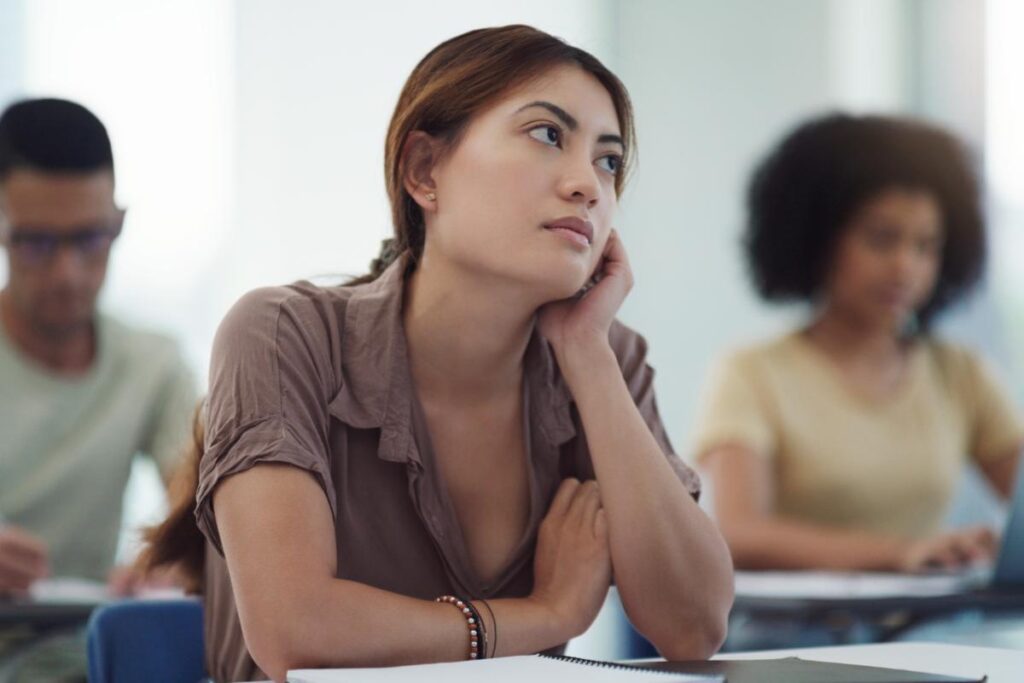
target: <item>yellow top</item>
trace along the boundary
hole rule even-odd
[[[730,444],[745,446],[774,462],[777,513],[802,520],[832,526],[915,537],[933,533],[939,528],[967,457],[980,461],[1006,456],[1024,442],[1024,427],[992,373],[973,353],[959,346],[933,340],[918,341],[912,349],[906,379],[894,396],[882,401],[870,400],[853,389],[830,359],[797,332],[732,354],[717,366],[706,393],[694,446],[698,460],[717,447]]]

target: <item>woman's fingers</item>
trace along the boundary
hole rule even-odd
[[[589,480],[581,485],[577,495],[577,498],[579,502],[575,520],[580,529],[589,529],[593,527],[595,515],[601,508],[601,502],[599,490],[597,483],[593,480]]]
[[[579,484],[575,491],[566,514],[566,520],[577,528],[582,526],[585,512],[589,498],[597,492],[594,490],[595,484],[591,481],[587,481]]]
[[[968,562],[977,562],[990,559],[995,556],[996,546],[996,541],[994,533],[989,528],[974,528],[958,535],[958,548]]]
[[[603,508],[599,508],[594,516],[593,525],[593,531],[596,539],[602,546],[606,546],[608,542],[608,530],[606,513]]]
[[[577,491],[581,485],[578,479],[574,478],[567,478],[562,481],[548,509],[547,518],[554,520],[563,518],[567,514],[574,499]]]

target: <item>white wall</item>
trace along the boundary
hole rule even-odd
[[[678,450],[684,451],[708,365],[725,349],[786,328],[798,312],[765,308],[755,298],[744,271],[740,247],[745,185],[752,166],[782,134],[803,117],[840,104],[900,107],[903,89],[898,80],[882,79],[876,91],[861,72],[881,67],[876,60],[859,61],[865,52],[899,55],[898,42],[890,30],[872,43],[845,40],[846,24],[836,19],[835,12],[851,13],[847,3],[829,2],[734,0],[701,3],[666,0],[635,0],[618,5],[619,72],[631,91],[637,109],[640,140],[639,168],[624,204],[621,232],[637,270],[637,286],[624,308],[623,318],[644,332],[651,343],[662,415]],[[869,33],[870,15],[851,25],[855,35]]]
[[[67,97],[92,109],[105,123],[111,135],[117,175],[117,200],[128,209],[124,233],[115,245],[102,306],[137,323],[162,330],[184,339],[190,358],[199,363],[208,353],[204,284],[221,269],[223,235],[233,219],[231,202],[233,182],[233,4],[227,0],[183,0],[173,3],[116,0],[82,3],[65,0],[35,0],[25,3],[23,95]]]
[[[0,0],[0,103],[6,102],[12,99],[20,89],[22,78],[23,31],[22,0]]]
[[[0,107],[17,97],[22,90],[24,41],[22,0],[0,0]],[[5,281],[7,276],[7,260],[0,255],[0,282]]]

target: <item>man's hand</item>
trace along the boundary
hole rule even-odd
[[[50,571],[47,547],[43,541],[15,525],[0,525],[0,595],[13,595],[24,594],[33,582],[48,575]]]

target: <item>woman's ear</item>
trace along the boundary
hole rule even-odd
[[[435,209],[437,200],[436,187],[432,174],[440,155],[440,145],[436,139],[423,131],[412,131],[406,139],[402,153],[403,184],[405,189],[423,211],[431,211]]]

